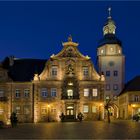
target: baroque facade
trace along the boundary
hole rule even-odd
[[[99,75],[96,71],[90,57],[81,54],[78,49],[78,43],[73,42],[71,35],[67,42],[63,43],[63,48],[57,55],[53,55],[47,60],[21,59],[17,59],[13,57],[7,58],[2,62],[0,70],[1,75],[0,84],[0,100],[1,98],[0,107],[0,114],[1,118],[6,122],[9,118],[12,112],[16,112],[18,117],[19,122],[34,122],[57,121],[61,120],[59,117],[63,112],[67,120],[72,119],[76,119],[79,112],[83,112],[85,120],[92,120],[103,119],[104,115],[104,110],[103,106],[104,102],[104,82],[105,80],[103,75]]]

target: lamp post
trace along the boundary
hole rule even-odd
[[[50,105],[48,104],[47,106],[48,110],[47,108],[48,112],[48,122],[50,122],[50,117],[49,119],[50,115],[49,117],[50,113],[49,115],[50,107]]]

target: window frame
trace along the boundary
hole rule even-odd
[[[57,96],[57,88],[51,88],[51,97],[58,97]],[[55,89],[55,90],[54,91],[54,89]],[[56,96],[54,96],[54,95],[55,95]]]

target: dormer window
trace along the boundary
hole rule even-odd
[[[121,54],[121,50],[118,50],[118,53]]]
[[[57,76],[57,66],[52,66],[51,73],[52,76]]]
[[[88,67],[86,66],[84,67],[83,68],[83,76],[88,76],[89,72]]]

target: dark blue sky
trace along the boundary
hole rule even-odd
[[[140,38],[140,2],[112,2],[91,2],[93,1],[85,2],[75,2],[73,1],[69,2],[65,1],[61,2],[45,2],[0,2],[0,60],[2,61],[6,56],[13,55],[19,58],[32,58],[47,59],[51,54],[55,54],[59,52],[62,48],[61,42],[67,41],[67,38],[70,33],[73,37],[73,41],[79,42],[79,50],[85,55],[89,55],[92,59],[95,65],[96,59],[96,50],[98,45],[98,41],[103,37],[102,29],[108,15],[107,9],[110,5],[112,8],[112,16],[115,22],[117,27],[116,34],[118,38],[122,41],[123,46],[123,51],[126,57],[126,81],[129,80],[135,76],[140,74],[140,44],[139,46]]]

